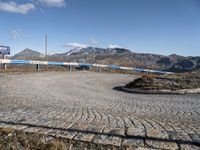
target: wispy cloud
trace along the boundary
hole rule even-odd
[[[30,1],[27,3],[20,3],[20,4],[13,1],[5,2],[1,0],[0,1],[0,11],[10,12],[12,13],[27,14],[31,11],[37,8],[41,8],[41,6],[46,7],[65,7],[65,0],[34,0],[36,1],[32,0],[28,0]]]
[[[100,42],[96,40],[96,39],[92,37],[91,39],[90,37],[90,42],[92,45],[96,45],[100,44]]]
[[[85,44],[78,43],[74,42],[75,43],[70,43],[63,45],[63,47],[74,48],[85,48],[89,47]]]
[[[117,45],[110,44],[109,47],[110,48],[123,48],[121,46]]]
[[[31,3],[17,4],[16,3],[12,1],[8,2],[1,2],[0,0],[0,10],[3,11],[15,13],[26,14],[30,11],[35,9],[35,5]]]
[[[65,5],[65,0],[40,0],[38,1],[44,5],[48,6],[49,7],[64,7]]]
[[[15,39],[21,35],[21,29],[17,28],[19,29],[13,29],[15,30],[11,31],[12,38],[14,38]]]

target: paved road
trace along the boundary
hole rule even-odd
[[[18,73],[6,74],[0,74],[0,126],[17,128],[25,131],[34,132],[36,131],[53,135],[66,137],[72,139],[86,141],[91,141],[97,143],[113,144],[118,146],[125,145],[131,145],[164,149],[200,149],[200,95],[145,95],[126,93],[112,89],[117,86],[123,85],[134,79],[134,76],[129,75],[102,73],[80,72],[47,72],[45,73],[34,73],[22,74]]]

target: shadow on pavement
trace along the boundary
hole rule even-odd
[[[70,128],[63,128],[47,126],[39,125],[24,123],[17,122],[5,121],[0,120],[0,124],[1,123],[12,125],[20,125],[35,128],[39,128],[55,130],[63,131],[74,132],[82,133],[87,134],[102,135],[107,136],[118,137],[124,139],[128,139],[143,140],[144,142],[150,140],[150,141],[161,142],[165,142],[176,143],[180,148],[180,144],[184,144],[197,146],[200,147],[200,142],[198,141],[190,141],[179,139],[167,139],[154,137],[144,136],[125,135],[121,135],[113,133],[103,133],[94,131],[86,130],[82,130]]]

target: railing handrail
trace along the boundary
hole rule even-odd
[[[65,66],[63,65],[72,66],[85,66],[92,67],[90,66],[96,67],[107,68],[114,69],[129,70],[133,70],[141,72],[157,73],[160,74],[173,74],[173,72],[162,71],[158,70],[147,69],[139,68],[135,68],[122,66],[114,65],[95,64],[84,63],[68,62],[64,62],[48,61],[44,61],[28,60],[18,60],[4,59],[0,59],[0,64],[27,64],[44,65],[60,65]]]

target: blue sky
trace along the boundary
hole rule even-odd
[[[200,56],[200,0],[0,0],[0,45],[6,45],[10,46],[12,55],[26,48],[28,48],[42,52],[44,51],[44,40],[45,34],[48,34],[48,47],[49,53],[58,53],[65,52],[74,47],[85,47],[89,46],[102,47],[124,47],[136,52],[149,53],[155,53],[169,55],[174,53],[186,56]]]

